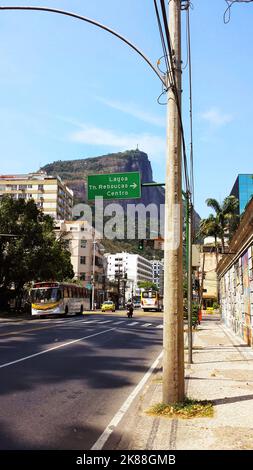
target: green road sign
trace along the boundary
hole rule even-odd
[[[97,196],[101,196],[105,199],[133,199],[141,197],[141,193],[140,172],[128,172],[126,173],[98,174],[96,175],[88,175],[88,200],[93,200]]]

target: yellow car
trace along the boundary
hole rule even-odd
[[[115,312],[115,306],[114,302],[110,301],[106,301],[102,304],[101,309],[102,312],[109,311]]]

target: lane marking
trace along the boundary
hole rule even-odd
[[[163,329],[163,324],[156,326],[156,328],[161,329]]]
[[[104,431],[93,445],[90,450],[102,450],[102,449],[106,442],[128,410],[130,406],[136,397],[151,375],[158,364],[163,355],[163,351],[162,351],[138,384],[133,391],[125,401],[121,407],[112,419]]]
[[[143,327],[148,327],[153,325],[150,323],[146,323],[141,326]]]
[[[123,321],[114,322],[114,325],[118,325],[126,322],[124,321],[126,320],[121,320]]]
[[[82,321],[82,323],[87,324],[93,323],[97,323],[99,321],[97,320],[85,320],[87,321]]]
[[[25,330],[19,331],[10,332],[6,333],[2,333],[1,332],[0,337],[11,335],[16,336],[14,335],[26,333],[28,332],[41,330],[50,328],[53,326],[51,325],[47,325],[47,326],[31,328]]]
[[[127,325],[132,326],[139,324],[138,323],[138,322],[132,322]]]
[[[14,364],[27,360],[40,355],[45,354],[54,350],[79,342],[85,339],[87,339],[116,330],[116,328],[112,328],[101,332],[82,337],[78,339],[67,342],[57,346],[47,349],[31,355],[6,363],[0,365],[0,369],[3,368],[7,367]]]
[[[99,324],[103,324],[108,323],[114,321],[112,320],[106,320],[104,321],[99,321]]]
[[[31,327],[28,329],[17,331],[13,331],[5,333],[1,333],[0,336],[0,337],[10,335],[14,335],[21,334],[33,331],[37,331],[45,329],[54,327],[56,325],[56,321],[53,322],[44,326],[35,327]],[[57,323],[58,324],[67,325],[75,323],[83,322],[83,320],[77,319],[75,320],[68,320],[66,321],[62,320]]]

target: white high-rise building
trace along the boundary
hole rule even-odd
[[[152,263],[153,275],[153,280],[152,278],[153,283],[157,285],[160,294],[163,295],[164,287],[164,260],[152,260],[151,263]]]
[[[140,289],[137,284],[141,281],[153,281],[153,275],[152,262],[144,257],[137,254],[132,254],[125,252],[120,253],[112,254],[106,254],[107,260],[107,276],[109,280],[116,280],[120,275],[121,279],[127,279],[126,286],[126,298],[131,297],[134,295],[140,295]]]

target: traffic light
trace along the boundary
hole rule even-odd
[[[144,240],[142,239],[143,240],[139,240],[138,245],[139,250],[143,251],[144,249]]]

